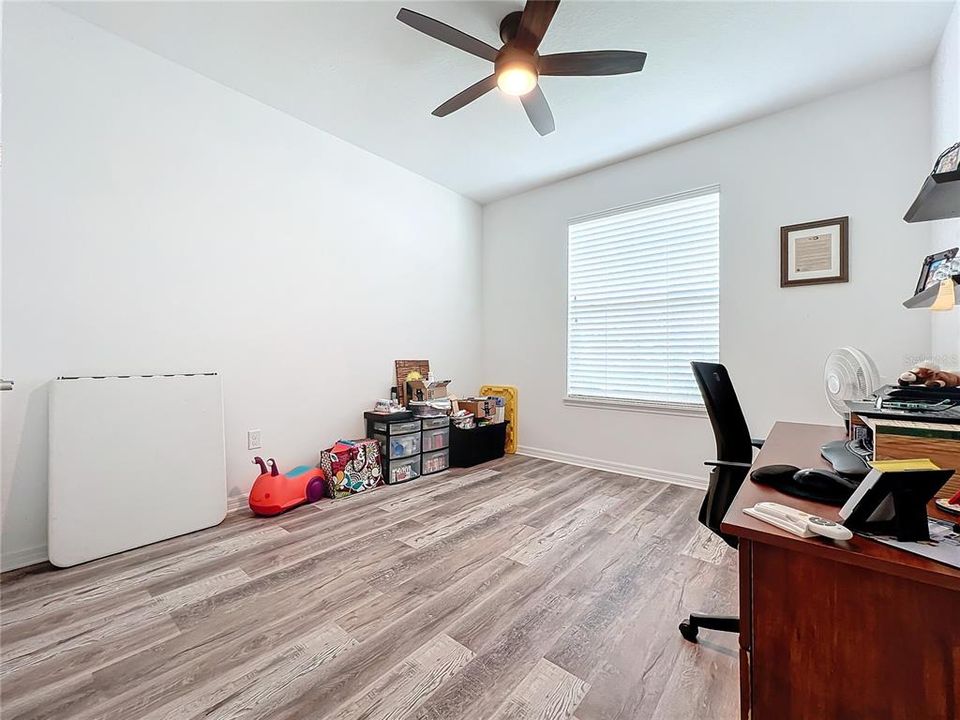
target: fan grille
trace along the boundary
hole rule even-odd
[[[866,354],[856,348],[844,347],[830,353],[825,364],[824,373],[824,384],[826,397],[831,407],[839,416],[844,417],[848,411],[845,400],[861,400],[870,396],[880,384],[879,377],[875,364]]]

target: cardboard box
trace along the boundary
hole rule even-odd
[[[451,381],[447,380],[429,382],[425,380],[412,380],[407,383],[407,401],[429,401],[447,397],[447,387]]]
[[[473,413],[477,421],[485,419],[493,419],[497,411],[497,405],[496,398],[467,398],[457,400],[459,409]]]

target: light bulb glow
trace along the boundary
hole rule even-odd
[[[537,78],[535,73],[528,67],[524,65],[513,65],[502,70],[497,76],[497,86],[506,94],[517,96],[522,96],[533,90],[537,83]]]

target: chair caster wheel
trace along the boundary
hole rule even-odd
[[[684,621],[679,624],[679,630],[683,638],[687,641],[697,643],[698,627],[690,625],[689,621]]]

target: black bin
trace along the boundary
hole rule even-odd
[[[450,462],[451,467],[469,467],[502,457],[505,453],[505,449],[507,422],[474,427],[470,429],[460,429],[454,425],[450,425],[450,440],[449,444]]]

